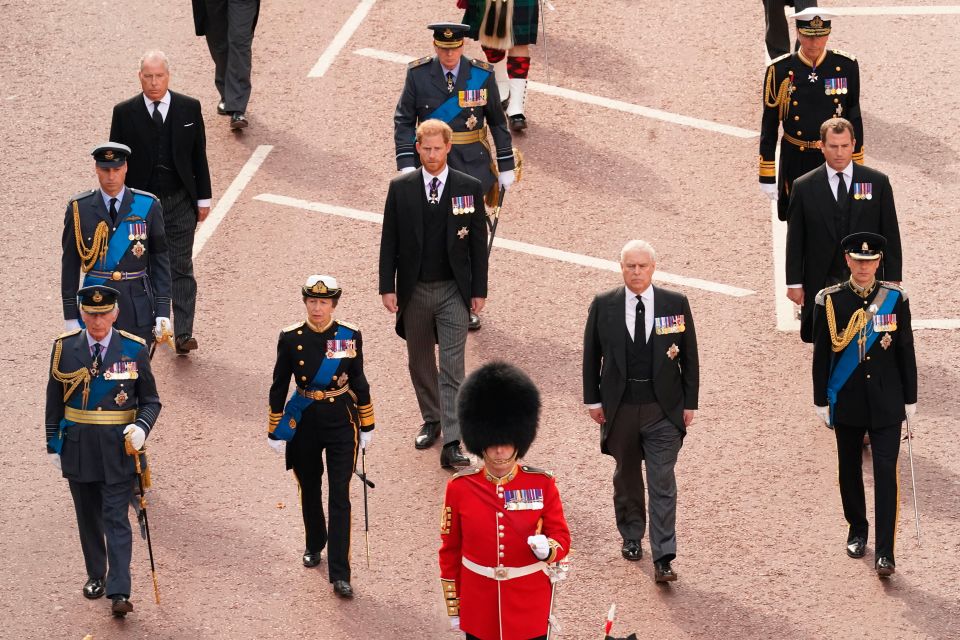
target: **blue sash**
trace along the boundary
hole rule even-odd
[[[859,346],[855,338],[847,346],[837,359],[836,353],[833,357],[835,361],[827,386],[827,394],[831,415],[831,424],[833,424],[833,413],[839,391],[845,384],[860,363],[859,356]],[[888,292],[879,309],[874,315],[890,313],[899,298],[899,292],[888,288]],[[878,335],[873,329],[872,315],[867,322],[865,330],[866,334],[865,353],[870,350]]]
[[[108,248],[101,271],[114,271],[129,248],[131,241],[128,234],[120,232],[114,232],[108,244]],[[152,197],[134,192],[131,207],[131,214],[139,217],[146,223],[153,201]],[[103,285],[107,278],[93,276],[88,273],[85,277],[83,286]]]
[[[284,413],[273,433],[276,438],[288,441],[293,439],[296,428],[299,424],[304,410],[314,402],[314,400],[301,395],[294,389],[284,409]],[[322,390],[328,385],[333,375],[339,367],[341,359],[325,357],[308,387],[307,390]],[[354,331],[342,325],[338,325],[332,340],[347,340],[352,338]]]
[[[96,407],[107,393],[115,387],[115,382],[107,380],[103,377],[102,370],[99,375],[91,379],[87,403],[87,407]],[[134,340],[124,338],[119,334],[114,334],[113,339],[123,340],[121,354],[134,362],[143,345]],[[64,434],[68,428],[77,424],[64,418],[60,422],[58,431],[47,444],[59,454],[62,450]],[[83,409],[83,395],[78,388],[67,401],[67,406],[77,409]]]
[[[425,119],[439,119],[448,124],[462,109],[459,104],[459,95],[455,93],[428,115]],[[471,73],[471,78],[467,81],[466,90],[477,90],[483,87],[491,73],[483,68],[473,67]]]

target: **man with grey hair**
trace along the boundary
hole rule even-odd
[[[206,151],[205,131],[200,102],[193,98],[169,90],[170,68],[168,57],[162,51],[148,51],[140,60],[139,76],[142,92],[114,107],[111,126],[110,140],[127,145],[131,149],[126,180],[128,185],[157,195],[162,206],[172,279],[175,346],[178,355],[185,355],[199,347],[193,332],[197,287],[193,271],[193,241],[197,224],[209,215],[211,200],[211,184]]]
[[[600,426],[601,452],[613,456],[617,462],[613,479],[615,515],[623,541],[621,555],[632,562],[642,558],[641,542],[647,521],[642,464],[646,462],[649,503],[650,542],[656,582],[671,582],[678,578],[671,565],[676,556],[676,483],[674,469],[682,441],[698,407],[699,367],[694,321],[685,295],[651,285],[657,259],[655,249],[645,241],[632,240],[621,249],[620,262],[624,285],[596,296],[590,305],[584,336],[583,365],[584,402],[592,419]]]

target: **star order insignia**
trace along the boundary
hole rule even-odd
[[[819,77],[817,73],[815,72],[811,72],[808,76],[808,78],[809,82],[813,83],[817,81]]]
[[[666,353],[668,357],[672,360],[676,358],[680,350],[678,346],[674,342],[668,349]]]
[[[138,258],[142,257],[145,252],[145,246],[138,240],[134,245],[132,249],[132,253]]]
[[[469,233],[469,229],[466,227],[461,227],[457,232],[457,234],[460,239],[464,239]]]
[[[879,342],[884,350],[888,349],[892,342],[892,338],[890,333],[885,333]]]
[[[477,126],[478,120],[475,114],[471,114],[469,118],[466,120],[465,125],[469,130],[473,130]]]
[[[120,406],[124,405],[128,399],[128,396],[125,390],[121,390],[115,397],[115,403]]]

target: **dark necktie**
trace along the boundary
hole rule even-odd
[[[848,192],[843,174],[841,172],[837,172],[838,183],[837,194],[837,201],[842,207],[845,203],[848,196]]]
[[[159,107],[161,103],[160,101],[154,101],[153,104],[154,108],[153,111],[152,118],[154,122],[158,127],[162,127],[163,123],[163,119],[162,115],[159,110]]]
[[[446,76],[447,86],[448,92],[452,93],[454,88],[454,77],[452,72],[447,71]]]
[[[434,177],[430,183],[430,192],[428,200],[432,204],[439,204],[439,188],[440,182],[438,178]]]
[[[102,365],[102,359],[101,355],[102,349],[102,345],[98,342],[93,344],[93,359],[91,369],[91,373],[95,378],[99,373],[100,369]]]
[[[837,171],[838,184],[837,191],[837,200],[839,212],[837,219],[837,231],[838,237],[842,238],[848,235],[848,229],[849,225],[848,212],[849,202],[848,191],[843,174]]]
[[[114,228],[117,224],[118,211],[116,206],[117,204],[117,198],[111,198],[109,202],[109,211]]]
[[[637,295],[637,308],[635,316],[634,339],[634,343],[646,344],[645,323],[645,308],[641,296]]]

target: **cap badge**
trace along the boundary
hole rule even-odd
[[[454,34],[453,35],[453,31],[449,28],[448,28],[443,32],[443,36],[446,38],[452,38]]]
[[[863,252],[869,251],[869,245],[867,242],[863,242],[861,247],[861,251],[865,251]]]
[[[815,29],[819,29],[823,27],[823,21],[819,16],[815,16],[810,23],[811,27]]]
[[[103,295],[99,292],[101,291],[95,291],[92,297],[92,301],[95,303],[100,303],[103,299]]]
[[[114,151],[112,150],[106,150],[104,153],[104,159],[109,161],[114,159]]]
[[[312,293],[319,294],[324,294],[328,293],[328,289],[323,281],[319,281],[313,285],[310,290]]]

